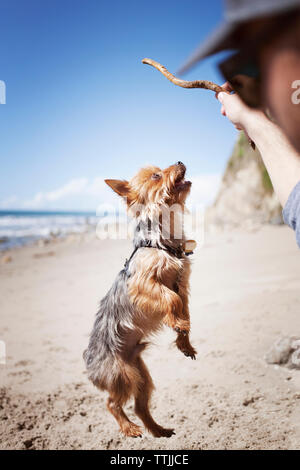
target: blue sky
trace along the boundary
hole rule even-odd
[[[140,63],[143,56],[157,60],[175,72],[193,50],[222,21],[222,2],[215,0],[209,2],[166,0],[105,2],[101,0],[2,0],[0,8],[0,79],[6,82],[6,105],[0,105],[0,151],[1,165],[0,208],[67,209],[95,209],[99,203],[112,200],[111,190],[103,184],[103,178],[129,178],[142,166],[151,163],[164,167],[180,159],[187,164],[189,178],[197,182],[194,196],[204,203],[212,198],[217,189],[218,182],[234,143],[236,131],[219,112],[219,105],[212,92],[201,90],[184,90],[171,84],[155,70]],[[185,77],[207,79],[223,83],[216,69],[217,58],[210,58],[199,65]]]

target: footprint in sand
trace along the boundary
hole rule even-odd
[[[32,365],[34,364],[34,361],[28,360],[23,360],[16,362],[14,365],[14,367],[22,367]]]
[[[55,256],[55,252],[53,251],[48,251],[50,252],[41,253],[37,253],[33,254],[33,258],[38,258],[36,259],[46,257]]]
[[[18,376],[23,376],[27,377],[31,376],[31,373],[29,371],[25,370],[19,370],[21,371],[13,372],[12,372],[7,375],[13,377]]]

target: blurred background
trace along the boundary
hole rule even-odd
[[[99,0],[0,0],[0,78],[6,85],[6,104],[0,104],[0,283],[1,289],[0,348],[0,449],[276,449],[299,448],[300,436],[299,398],[300,384],[299,370],[290,368],[279,359],[265,360],[267,351],[278,352],[278,344],[289,345],[291,338],[300,337],[298,251],[292,229],[282,225],[281,208],[273,192],[272,184],[258,152],[252,150],[245,135],[238,132],[220,113],[220,105],[212,92],[205,90],[187,90],[174,86],[157,71],[140,62],[145,56],[158,61],[174,73],[194,50],[222,20],[222,2],[135,0],[107,2]],[[177,434],[171,439],[155,439],[147,433],[139,440],[120,437],[113,419],[105,410],[106,396],[88,382],[82,358],[100,300],[106,293],[132,250],[131,240],[97,239],[94,225],[103,220],[97,208],[119,206],[119,199],[104,182],[105,178],[131,178],[141,166],[151,164],[166,167],[180,159],[187,165],[187,177],[194,182],[189,200],[191,208],[205,207],[205,226],[193,236],[199,244],[193,256],[190,292],[191,342],[198,352],[197,361],[190,361],[174,347],[174,331],[164,329],[144,354],[156,386],[152,407],[154,416],[162,425],[175,428]],[[205,79],[223,84],[216,66],[223,54],[202,61],[184,79]],[[133,408],[130,404],[125,411],[135,421]]]
[[[218,203],[208,214],[208,220],[222,224],[246,222],[244,217],[261,221],[281,221],[279,206],[272,193],[272,186],[258,154],[249,149],[248,142],[241,135],[235,155],[231,156],[238,131],[220,114],[220,107],[212,92],[204,90],[184,90],[171,84],[155,70],[141,63],[142,58],[150,57],[163,64],[174,73],[197,46],[222,21],[222,3],[217,0],[206,3],[193,0],[187,3],[167,0],[163,2],[125,1],[107,2],[96,0],[4,1],[0,5],[0,43],[1,79],[6,83],[6,104],[0,107],[1,156],[0,213],[0,250],[38,239],[64,235],[71,232],[84,232],[96,223],[96,210],[99,205],[116,204],[116,197],[104,182],[105,178],[130,178],[142,165],[153,164],[163,168],[178,160],[184,161],[188,169],[188,177],[194,182],[189,205],[208,207],[217,199]],[[207,79],[222,84],[216,65],[222,54],[203,60],[185,79]]]
[[[188,167],[188,176],[194,182],[191,202],[207,206],[213,202],[236,137],[236,130],[219,113],[219,105],[212,92],[204,90],[184,90],[171,84],[155,70],[141,63],[142,57],[149,57],[161,62],[174,73],[199,43],[205,38],[222,19],[222,3],[217,0],[206,3],[192,0],[187,3],[167,0],[163,2],[125,1],[106,2],[95,0],[62,0],[29,1],[3,0],[0,7],[0,79],[6,83],[6,104],[0,106],[1,160],[0,209],[0,245],[2,249],[35,238],[85,229],[87,216],[92,224],[97,206],[104,203],[115,203],[116,199],[104,182],[104,178],[130,178],[142,165],[151,164],[165,167],[181,159]],[[184,78],[189,79],[207,79],[222,84],[222,79],[216,69],[218,56],[206,60]]]

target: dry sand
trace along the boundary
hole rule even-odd
[[[267,226],[254,233],[230,233],[210,239],[194,256],[191,287],[192,340],[198,351],[197,362],[185,357],[173,346],[174,334],[166,329],[155,339],[155,343],[144,355],[156,385],[152,406],[154,417],[163,425],[176,428],[176,435],[170,438],[155,439],[147,433],[140,439],[125,438],[119,434],[117,426],[105,407],[106,395],[97,391],[86,379],[82,358],[99,300],[105,293],[131,251],[131,242],[72,239],[43,247],[31,246],[9,252],[12,260],[0,266],[1,300],[0,340],[6,341],[8,362],[0,367],[0,449],[300,449],[300,371],[265,364],[264,355],[277,338],[284,334],[300,335],[299,293],[300,289],[300,259],[292,231],[286,227]],[[127,407],[128,414],[137,422],[130,403]]]

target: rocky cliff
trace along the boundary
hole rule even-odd
[[[208,211],[208,221],[221,226],[250,226],[263,223],[270,223],[277,224],[282,223],[281,213],[282,209],[273,190],[272,184],[259,152],[252,149],[244,133],[241,132],[235,145],[231,156],[228,161],[217,197],[213,205]]]

